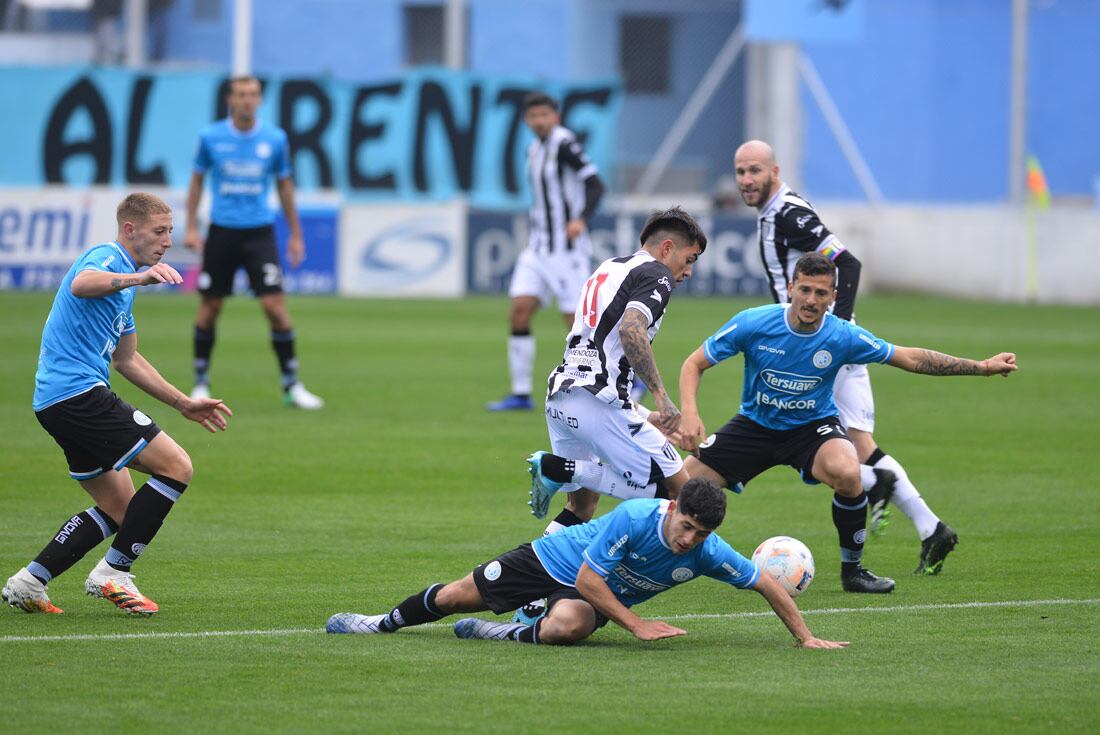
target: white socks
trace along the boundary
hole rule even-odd
[[[897,475],[897,482],[891,503],[896,506],[913,521],[919,536],[923,540],[933,534],[940,520],[921,497],[918,491],[910,480],[904,468],[890,455],[884,455],[873,467],[890,470]],[[867,473],[871,475],[872,485],[875,477],[869,466],[861,465],[861,479],[865,487],[870,487],[866,484]]]
[[[512,387],[512,393],[516,395],[530,395],[532,391],[532,373],[536,352],[536,343],[533,335],[513,336],[508,339],[508,356]]]

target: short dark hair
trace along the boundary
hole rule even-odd
[[[726,493],[719,486],[709,480],[700,477],[688,480],[681,489],[676,500],[677,508],[680,512],[693,518],[701,525],[710,530],[718,528],[724,519],[727,505]]]
[[[259,78],[253,75],[247,74],[232,76],[227,82],[226,87],[226,95],[231,94],[234,90],[234,86],[239,83],[245,83],[254,82],[259,85],[262,93],[263,91],[263,84]]]
[[[532,91],[525,96],[523,102],[523,108],[524,112],[533,107],[542,106],[547,106],[557,112],[559,108],[558,101],[553,97],[546,93],[541,91]]]
[[[792,276],[792,284],[801,275],[812,277],[827,275],[835,280],[836,276],[836,267],[832,260],[821,253],[816,251],[806,253],[797,260]]]
[[[662,211],[653,211],[646,221],[640,235],[640,242],[643,246],[655,235],[664,233],[675,234],[685,241],[686,246],[697,242],[701,251],[705,251],[707,243],[707,237],[694,218],[678,205]]]

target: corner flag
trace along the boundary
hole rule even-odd
[[[1036,157],[1028,154],[1026,163],[1027,169],[1027,186],[1030,193],[1031,203],[1042,210],[1050,206],[1050,193],[1044,173]]]

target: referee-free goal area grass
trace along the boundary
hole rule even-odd
[[[688,636],[643,644],[612,624],[581,645],[565,649],[455,639],[448,621],[387,636],[328,636],[322,630],[335,611],[382,612],[431,583],[459,578],[477,564],[540,534],[545,524],[528,515],[525,455],[549,447],[542,412],[488,414],[483,404],[506,393],[506,299],[373,300],[291,297],[302,379],[327,405],[316,413],[283,407],[266,324],[252,299],[233,298],[218,324],[211,387],[235,412],[228,432],[212,436],[115,376],[114,389],[148,413],[192,455],[195,480],[135,569],[136,582],[162,609],[152,619],[131,619],[83,593],[83,580],[104,546],[49,586],[64,615],[36,616],[0,608],[0,730],[7,732],[880,732],[1097,732],[1100,728],[1100,448],[1100,310],[990,304],[882,295],[860,299],[860,323],[885,340],[981,359],[1001,350],[1016,351],[1021,369],[1009,378],[922,377],[884,366],[872,366],[879,444],[900,460],[930,505],[962,538],[939,577],[912,577],[920,545],[912,524],[896,510],[884,536],[867,544],[866,566],[899,582],[891,596],[843,594],[828,490],[803,485],[789,468],[772,469],[731,500],[721,535],[746,556],[766,537],[785,533],[803,540],[815,554],[818,576],[798,602],[817,636],[852,641],[845,651],[800,650],[760,596],[704,579],[671,590],[636,610],[687,629]],[[0,581],[28,562],[67,518],[91,503],[67,473],[62,454],[30,410],[39,339],[51,294],[0,293],[4,348],[0,363]],[[140,351],[174,384],[189,390],[194,296],[141,293],[135,307]],[[673,301],[653,348],[674,396],[681,360],[749,300],[681,297]],[[700,397],[703,419],[712,431],[737,411],[742,360],[735,358],[705,374]],[[556,313],[542,312],[537,319],[537,386],[561,356],[564,330]]]

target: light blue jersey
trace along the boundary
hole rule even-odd
[[[36,412],[56,403],[83,393],[98,385],[109,386],[109,369],[113,353],[122,335],[130,334],[136,331],[132,310],[135,289],[127,288],[106,296],[94,298],[81,298],[72,294],[71,286],[74,279],[81,271],[92,270],[130,275],[136,272],[136,266],[127,251],[116,241],[94,246],[77,259],[66,274],[58,290],[44,328],[35,380],[33,407]]]
[[[202,174],[211,171],[211,189],[212,195],[211,222],[219,226],[241,229],[258,227],[273,224],[275,213],[267,204],[272,174],[279,180],[291,177],[290,156],[285,132],[276,126],[264,126],[259,120],[250,131],[242,132],[234,127],[231,118],[206,126],[201,133],[194,161],[194,172]]]
[[[705,357],[714,365],[739,353],[744,353],[745,367],[740,413],[764,427],[775,430],[793,429],[822,418],[838,415],[833,396],[833,385],[839,369],[846,364],[863,364],[888,361],[893,355],[894,345],[878,339],[870,331],[828,313],[817,331],[812,333],[796,332],[788,321],[789,304],[771,304],[739,312],[703,344]]]
[[[664,537],[663,528],[670,501],[655,499],[631,499],[623,502],[611,512],[591,522],[567,527],[533,542],[533,549],[548,573],[560,583],[573,587],[583,561],[603,578],[620,602],[629,607],[644,601],[663,591],[701,575],[710,577],[742,589],[753,587],[759,573],[751,561],[742,556],[717,534],[712,534],[686,554],[674,554]]]

